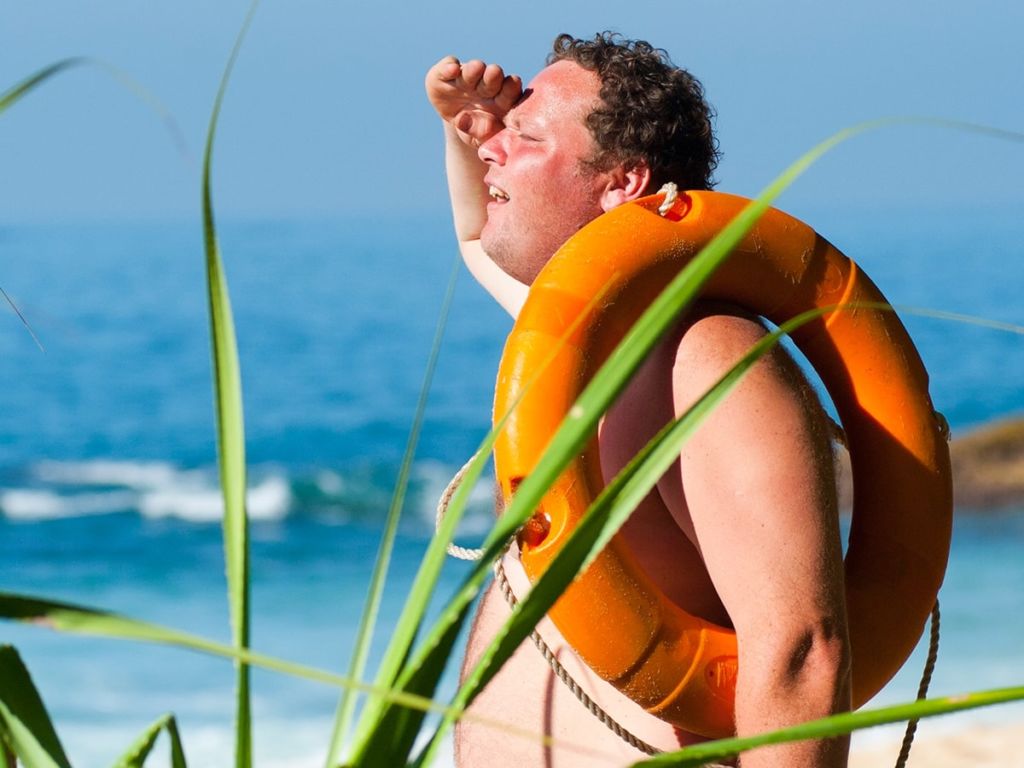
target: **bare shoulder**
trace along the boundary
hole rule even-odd
[[[678,472],[667,475],[659,487],[678,523],[695,538],[714,576],[714,528],[720,527],[732,536],[736,527],[748,527],[768,507],[785,507],[792,515],[792,527],[805,527],[810,516],[822,520],[835,514],[833,460],[827,418],[815,392],[788,352],[777,344],[761,357],[704,420],[683,449]],[[686,411],[769,332],[759,318],[728,307],[707,307],[682,327],[673,341],[672,399],[676,416]],[[735,539],[730,537],[727,549],[735,549]]]
[[[762,319],[730,305],[707,304],[682,326],[674,340],[674,388],[677,406],[693,402],[729,370],[756,344],[769,333]],[[757,362],[738,388],[739,393],[749,396],[761,392],[773,398],[788,392],[802,408],[808,411],[820,412],[820,404],[806,378],[788,352],[781,345],[774,345]]]
[[[752,440],[784,436],[797,439],[805,452],[803,457],[831,476],[833,458],[830,422],[819,398],[803,371],[784,346],[775,343],[760,357],[710,418],[717,425],[717,430],[705,430],[704,440],[725,439],[743,432]],[[678,414],[698,399],[770,332],[761,318],[729,305],[705,305],[680,331],[675,340],[673,379],[674,404]],[[733,449],[741,453],[751,448],[733,442]]]

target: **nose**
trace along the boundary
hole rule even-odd
[[[493,135],[479,146],[478,151],[478,156],[482,162],[503,166],[507,156],[505,141],[508,133],[508,128],[499,131]]]

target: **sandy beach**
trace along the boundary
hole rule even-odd
[[[907,768],[954,768],[975,767],[1024,768],[1024,722],[1001,724],[972,724],[959,728],[944,725],[934,728],[926,722],[922,725],[914,742]],[[889,738],[869,738],[859,743],[854,741],[849,763],[849,768],[871,768],[894,765],[899,752],[902,735],[893,731]]]

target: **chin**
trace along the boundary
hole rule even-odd
[[[504,272],[517,279],[521,279],[516,275],[516,271],[514,267],[514,259],[510,257],[507,249],[502,241],[492,237],[488,237],[486,233],[482,233],[480,240],[481,248],[490,260]]]
[[[534,259],[527,253],[523,253],[525,249],[520,242],[520,247],[514,248],[507,237],[503,237],[498,233],[488,232],[486,226],[481,233],[480,240],[481,247],[485,254],[504,272],[511,277],[520,282],[528,285],[532,283],[548,259]]]

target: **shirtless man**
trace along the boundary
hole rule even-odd
[[[624,526],[621,533],[660,588],[689,612],[736,629],[740,661],[735,708],[737,733],[752,734],[842,711],[849,708],[849,655],[831,450],[819,405],[794,364],[781,350],[764,357],[686,445],[680,458]],[[670,179],[683,188],[708,188],[717,153],[700,84],[649,46],[600,35],[589,41],[559,36],[547,65],[526,88],[496,65],[445,57],[428,71],[427,94],[445,124],[447,170],[456,232],[465,261],[475,276],[513,316],[518,312],[530,283],[554,252],[577,230],[603,212],[654,191]],[[645,757],[598,722],[555,677],[537,650],[526,642],[473,704],[474,712],[555,738],[554,747],[465,721],[456,732],[456,756],[459,766],[607,766],[628,764]],[[604,420],[599,435],[603,473],[610,479],[672,416],[680,414],[766,332],[756,319],[719,305],[690,315],[657,349]],[[648,743],[667,751],[697,740],[646,713],[581,664],[548,621],[538,628],[577,681],[613,717]],[[742,755],[741,766],[845,766],[847,740],[805,742],[757,750]],[[468,644],[466,663],[471,665],[510,611],[494,585],[484,597]],[[521,594],[526,584],[514,558],[505,558],[513,588]],[[557,741],[588,747],[585,754]]]

